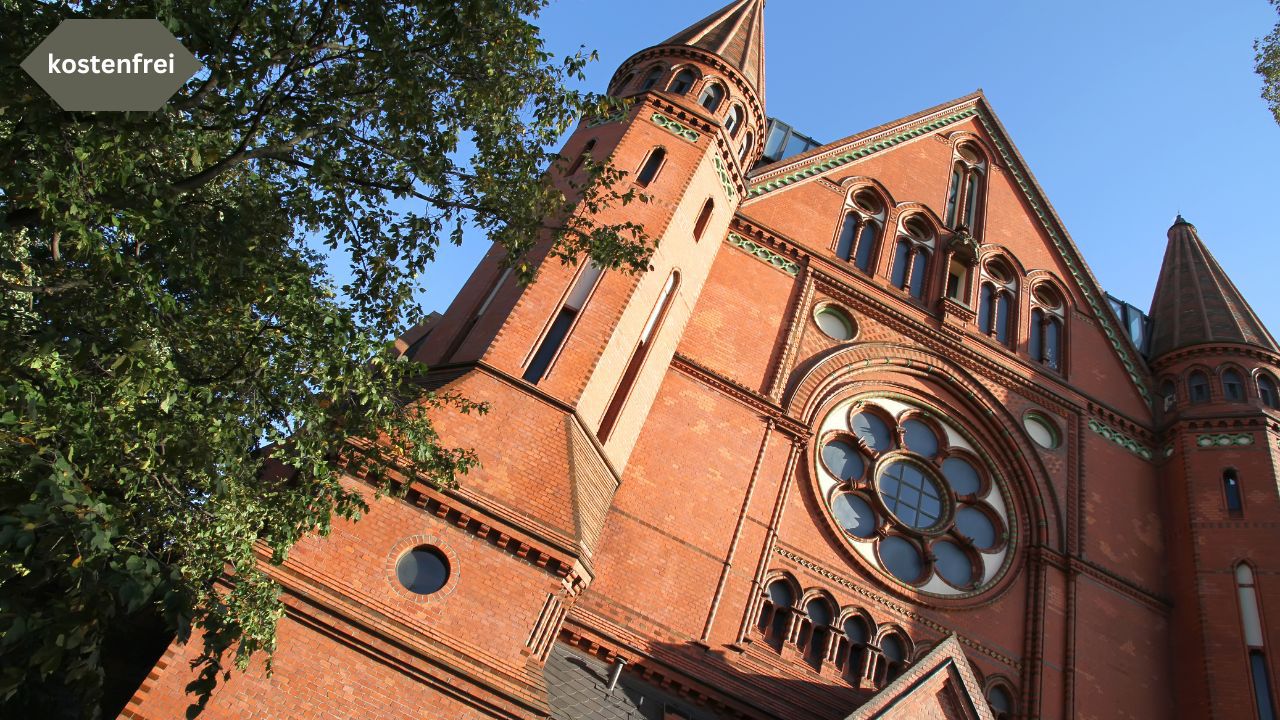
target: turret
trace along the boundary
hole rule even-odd
[[[1280,564],[1271,545],[1280,516],[1277,421],[1280,416],[1275,380],[1280,369],[1280,348],[1200,238],[1195,227],[1179,216],[1168,232],[1169,242],[1152,304],[1152,367],[1159,387],[1156,416],[1165,433],[1163,466],[1172,587],[1175,689],[1182,718],[1275,718],[1276,671],[1280,654],[1280,597],[1273,591],[1264,596],[1258,589],[1280,574]]]
[[[436,336],[417,358],[434,366],[480,361],[576,412],[581,424],[595,435],[615,467],[623,467],[729,224],[746,192],[745,171],[759,155],[765,120],[763,100],[763,0],[737,0],[678,34],[629,58],[615,74],[609,92],[630,101],[624,111],[612,117],[584,119],[560,152],[567,161],[561,173],[583,173],[580,158],[609,163],[629,174],[618,190],[633,188],[649,200],[611,208],[596,216],[604,223],[633,222],[645,226],[657,246],[648,272],[640,275],[601,270],[588,262],[574,267],[544,261],[534,284],[520,289],[503,269],[496,250],[482,262],[439,324]]]

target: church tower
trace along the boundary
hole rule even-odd
[[[1173,609],[1175,686],[1181,717],[1274,718],[1280,632],[1280,604],[1270,586],[1280,574],[1280,560],[1274,552],[1275,528],[1280,521],[1277,493],[1280,404],[1275,381],[1280,367],[1280,348],[1205,246],[1195,227],[1179,216],[1168,232],[1169,241],[1152,304],[1152,369],[1159,386],[1157,418],[1166,439],[1165,488]]]

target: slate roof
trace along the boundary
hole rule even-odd
[[[1194,345],[1218,343],[1238,343],[1256,346],[1274,352],[1280,351],[1275,341],[1202,241],[1193,225],[1179,216],[1168,232],[1168,244],[1151,306],[1152,334],[1151,355],[1153,359],[1172,351]]]
[[[763,20],[765,0],[736,0],[662,43],[662,45],[683,45],[700,48],[717,55],[742,73],[743,77],[752,85],[762,99],[764,95],[764,27]]]
[[[606,689],[611,666],[595,658],[558,644],[553,647],[543,672],[548,689],[551,717],[555,720],[664,720],[668,708],[690,720],[716,720],[717,716],[701,709],[696,709],[687,703],[641,680],[625,670],[613,692]]]

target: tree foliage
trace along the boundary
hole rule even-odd
[[[1256,53],[1256,71],[1263,79],[1262,98],[1266,100],[1277,123],[1280,123],[1280,22],[1277,22],[1271,33],[1264,38],[1255,42],[1254,48]],[[1270,0],[1279,13],[1280,11],[1280,0]]]
[[[254,546],[278,563],[301,536],[328,530],[333,516],[357,518],[365,505],[339,482],[346,437],[381,437],[380,452],[412,460],[425,480],[449,486],[476,461],[469,449],[443,447],[422,408],[485,409],[466,398],[418,394],[419,364],[399,361],[389,338],[417,317],[413,291],[441,242],[461,242],[463,225],[474,226],[501,245],[524,282],[532,279],[537,259],[592,257],[604,267],[646,268],[650,242],[637,225],[596,225],[544,177],[555,156],[547,150],[582,113],[606,111],[609,100],[569,90],[589,57],[553,58],[532,23],[547,0],[419,0],[415,2],[264,2],[0,2],[0,55],[10,70],[64,18],[158,17],[206,67],[157,113],[64,113],[21,71],[0,75],[0,699],[52,681],[90,708],[101,682],[101,640],[114,617],[157,610],[181,639],[198,629],[205,639],[202,672],[191,689],[209,692],[229,650],[242,665],[253,652],[272,649],[281,608]],[[604,165],[578,190],[590,208],[630,202],[633,195],[617,190],[620,173]],[[352,263],[350,284],[334,288],[315,241]],[[268,454],[292,470],[263,474]]]

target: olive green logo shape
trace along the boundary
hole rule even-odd
[[[20,65],[65,111],[157,111],[193,75],[204,68],[159,21],[152,19],[132,20],[110,19],[78,19],[63,21]]]

